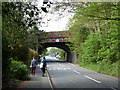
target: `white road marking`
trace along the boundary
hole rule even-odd
[[[60,65],[64,67],[66,67],[64,65],[60,64],[58,65]]]
[[[67,64],[74,65],[70,63],[69,63]]]
[[[65,68],[69,69],[71,68],[67,67]]]
[[[67,67],[50,67],[47,69],[52,70],[69,70],[71,68]]]
[[[81,73],[75,70],[72,70],[75,72],[79,74]]]
[[[50,78],[47,72],[47,75],[50,85],[52,89],[53,90],[53,87],[51,83]]]
[[[90,77],[86,75],[85,76],[85,77],[98,83],[102,83],[101,82]]]
[[[63,68],[65,70],[68,68]]]
[[[75,66],[75,65],[71,63],[67,63],[74,66]]]

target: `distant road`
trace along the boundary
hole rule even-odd
[[[118,78],[117,78],[103,74],[98,73],[90,70],[85,69],[76,65],[66,62],[58,60],[58,59],[47,56],[46,55],[47,61],[49,74],[51,78],[53,85],[54,88],[73,88],[73,90],[76,88],[90,88],[96,90],[100,89],[101,90],[118,90]]]

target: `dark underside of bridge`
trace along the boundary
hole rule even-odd
[[[39,50],[44,49],[50,47],[56,47],[61,49],[65,51],[66,51],[67,54],[66,61],[74,63],[75,61],[76,63],[76,55],[73,53],[72,52],[68,46],[66,45],[71,43],[67,42],[53,42],[55,43],[51,42],[53,43],[49,42],[51,43],[47,42],[49,43],[43,43],[42,46],[44,47],[40,48],[39,49]]]
[[[71,44],[67,42],[55,42],[53,43],[45,43],[43,44],[43,48],[52,47],[56,47],[62,49],[67,52],[70,52],[70,50],[68,46],[65,44]]]

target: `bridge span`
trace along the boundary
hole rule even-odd
[[[75,53],[71,51],[69,46],[66,44],[71,44],[68,40],[68,39],[71,34],[72,33],[68,33],[67,31],[61,31],[57,32],[47,32],[46,36],[43,38],[45,39],[42,45],[43,50],[45,48],[51,47],[55,47],[59,48],[63,50],[67,53],[66,61],[73,63],[77,62],[76,55]],[[39,50],[41,49],[40,47]]]

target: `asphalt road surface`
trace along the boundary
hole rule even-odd
[[[81,89],[86,90],[87,88],[93,90],[91,89],[96,90],[119,90],[118,87],[118,78],[103,74],[98,73],[94,71],[88,70],[73,64],[63,61],[57,60],[56,58],[52,58],[48,56],[46,56],[47,62],[48,71],[52,84],[52,88],[65,88],[63,89],[72,88],[74,90],[74,89],[78,89],[83,88]]]

